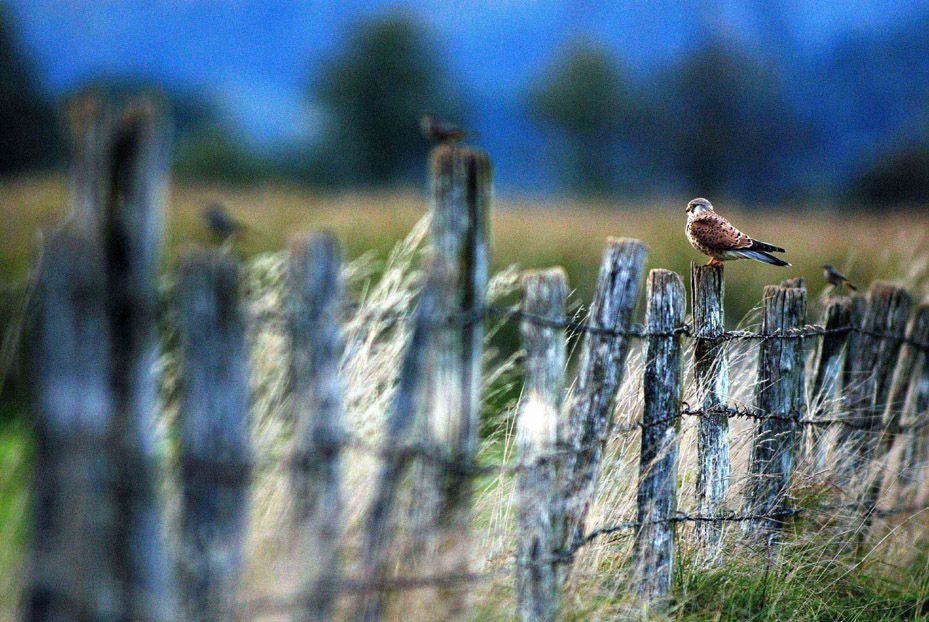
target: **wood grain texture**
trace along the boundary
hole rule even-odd
[[[566,439],[562,410],[564,396],[566,347],[564,330],[542,326],[538,323],[525,320],[520,323],[521,344],[525,353],[525,375],[516,428],[518,461],[524,469],[517,474],[516,490],[517,526],[516,594],[519,617],[524,622],[552,622],[557,619],[561,591],[562,565],[556,558],[561,546],[561,528],[564,502],[558,477],[562,461],[552,457]],[[559,268],[525,274],[522,283],[522,310],[528,314],[557,321],[564,317],[567,292],[567,279],[564,271]]]
[[[570,439],[574,452],[566,465],[565,478],[567,500],[565,541],[567,545],[583,533],[589,508],[594,496],[603,451],[612,425],[616,395],[624,376],[626,359],[632,339],[628,336],[597,333],[587,333],[584,338],[573,396],[569,408]],[[591,326],[618,331],[630,329],[648,251],[644,243],[635,239],[611,238],[607,242],[600,267],[596,292],[591,307],[589,322]]]
[[[724,309],[724,269],[722,265],[710,266],[691,265],[692,312],[695,335],[702,336],[694,341],[694,377],[696,388],[696,406],[706,413],[727,405],[730,382],[728,361],[725,343],[712,337],[725,330]],[[697,509],[700,514],[711,515],[723,511],[730,478],[729,432],[728,417],[720,414],[700,416],[698,427],[696,498]],[[718,560],[721,553],[722,528],[720,524],[705,523],[696,525],[695,530],[698,542],[708,560]]]
[[[800,420],[802,399],[802,358],[798,355],[802,347],[799,339],[784,339],[775,337],[761,341],[759,348],[757,378],[755,389],[755,407],[759,412],[780,417],[756,421],[753,433],[745,495],[744,512],[751,514],[771,514],[785,509],[793,466],[796,426],[792,420]],[[769,286],[763,290],[761,334],[774,335],[804,325],[806,316],[806,289]],[[760,530],[765,542],[772,543],[782,522],[776,518],[746,522],[746,530]]]
[[[670,589],[675,557],[674,535],[675,523],[668,520],[677,509],[678,433],[680,422],[682,383],[682,337],[679,333],[665,336],[648,336],[645,341],[645,366],[643,378],[644,409],[643,413],[637,501],[639,526],[633,548],[633,561],[637,582],[637,594],[646,602],[659,607]],[[652,270],[649,275],[647,295],[646,325],[648,332],[669,333],[684,322],[685,294],[683,283],[678,274],[665,270]]]

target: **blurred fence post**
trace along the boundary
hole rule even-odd
[[[434,532],[433,543],[437,546],[436,567],[445,572],[466,572],[470,562],[470,507],[474,477],[469,471],[477,451],[481,397],[484,326],[483,317],[489,269],[489,231],[492,188],[491,166],[487,153],[471,148],[443,145],[434,148],[431,155],[432,235],[433,246],[428,278],[436,289],[436,315],[428,349],[428,394],[436,398],[429,401],[426,428],[427,444],[448,460],[447,465],[431,461],[421,465],[419,481],[423,496],[417,500],[416,521],[421,532]],[[462,614],[468,590],[463,587],[451,587],[439,591],[446,619],[453,619]]]
[[[698,466],[696,486],[697,511],[705,516],[722,512],[729,483],[730,468],[728,416],[713,411],[727,406],[730,382],[728,362],[725,343],[714,337],[725,331],[724,312],[724,270],[722,265],[691,265],[692,312],[694,325],[694,372],[697,406],[702,412],[698,426]],[[700,523],[695,526],[698,542],[708,560],[718,560],[721,552],[722,527],[713,523]]]
[[[625,361],[633,337],[623,332],[632,329],[632,317],[648,251],[646,245],[639,240],[624,238],[609,238],[600,265],[596,292],[590,310],[589,325],[600,330],[585,334],[579,361],[576,384],[569,408],[570,440],[573,449],[565,468],[566,511],[564,544],[568,547],[583,534],[588,511],[593,499],[602,454],[612,425],[615,400],[625,372]]]
[[[646,318],[645,365],[643,379],[644,407],[642,424],[637,503],[639,524],[633,550],[633,562],[636,574],[638,595],[657,607],[669,592],[674,564],[674,541],[675,523],[672,519],[677,507],[677,480],[678,432],[680,422],[682,381],[682,335],[678,332],[685,319],[685,293],[682,279],[672,271],[655,269],[649,273]]]
[[[343,348],[339,319],[342,299],[341,252],[337,239],[327,234],[319,234],[300,241],[291,248],[290,273],[292,304],[288,315],[291,344],[291,371],[294,387],[295,420],[294,467],[292,474],[292,491],[295,497],[295,529],[300,551],[308,556],[305,561],[311,573],[304,621],[331,619],[339,572],[338,555],[342,516],[341,508],[339,463],[342,438],[342,386],[339,369]]]
[[[763,514],[771,517],[746,522],[747,528],[753,530],[761,529],[766,543],[771,544],[783,520],[777,514],[786,510],[784,501],[789,488],[792,469],[796,423],[801,417],[802,391],[802,358],[798,355],[802,348],[801,339],[784,334],[803,326],[806,315],[806,291],[802,289],[768,286],[763,289],[761,334],[770,336],[762,339],[759,350],[757,378],[755,389],[755,407],[762,419],[757,420],[753,434],[746,491],[745,512],[749,514]]]
[[[67,104],[67,128],[69,141],[69,178],[71,214],[79,230],[99,240],[104,230],[106,214],[105,209],[111,187],[113,135],[115,118],[113,110],[95,94],[84,93],[74,96]]]
[[[34,471],[32,557],[25,619],[35,622],[66,620],[123,620],[124,610],[116,574],[114,537],[116,526],[115,500],[112,494],[114,467],[107,447],[115,410],[109,374],[111,349],[105,309],[107,294],[103,266],[96,242],[87,236],[59,233],[49,240],[37,291],[37,312],[33,322],[32,364],[35,376],[35,430],[37,439]]]
[[[929,348],[918,348],[911,379],[904,403],[901,422],[906,429],[900,467],[900,480],[896,497],[900,505],[913,504],[916,500],[918,487],[921,482],[917,475],[917,469],[925,468],[929,455],[929,398]],[[924,300],[917,309],[916,316],[921,319],[916,321],[922,323],[929,314],[929,300]],[[923,343],[928,342],[929,338],[924,338]]]
[[[231,257],[205,252],[187,257],[180,269],[177,290],[178,319],[181,348],[182,398],[179,426],[182,496],[180,570],[179,584],[183,619],[191,621],[232,619],[237,585],[243,562],[244,535],[248,521],[249,482],[251,461],[248,388],[249,370],[244,321],[238,293],[240,272]]]
[[[157,277],[163,238],[164,200],[168,162],[166,123],[152,101],[142,99],[127,103],[118,112],[113,128],[108,175],[109,186],[103,221],[103,239],[107,261],[108,310],[114,350],[113,381],[116,411],[113,448],[117,463],[124,467],[118,471],[120,496],[119,509],[121,530],[117,537],[119,572],[125,584],[128,617],[138,621],[167,621],[176,619],[173,580],[163,538],[162,511],[157,496],[157,471],[159,467],[155,435],[156,423],[157,382],[155,369],[158,353],[157,310]]]
[[[523,622],[552,622],[557,618],[561,588],[561,560],[557,558],[562,543],[560,539],[563,509],[558,477],[563,461],[555,457],[555,452],[561,450],[567,431],[562,418],[566,349],[564,330],[545,326],[531,320],[522,321],[520,328],[522,346],[526,353],[525,376],[517,423],[518,463],[522,469],[517,475],[516,496],[518,532],[516,578],[517,601],[520,618]],[[564,270],[557,268],[523,275],[522,312],[559,323],[565,316],[565,302],[567,295],[567,280]]]
[[[854,477],[858,486],[864,486],[856,492],[863,496],[875,475],[869,464],[875,450],[895,366],[913,300],[903,288],[886,283],[876,282],[870,287],[853,358],[850,362],[845,391],[845,409],[851,425],[839,430],[839,446],[845,455],[836,463],[840,479],[844,481]]]
[[[384,438],[385,446],[397,450],[412,447],[414,434],[422,413],[428,404],[428,389],[426,385],[429,343],[437,316],[437,283],[426,281],[411,320],[410,336],[403,355],[395,392],[390,406]],[[390,548],[395,528],[393,515],[401,485],[410,464],[410,456],[401,451],[384,455],[371,502],[368,507],[360,556],[360,572],[363,579],[376,584],[386,577]],[[374,591],[361,598],[354,618],[369,621],[380,621],[386,595]]]
[[[811,362],[811,384],[806,403],[810,404],[809,417],[814,420],[822,417],[828,412],[832,410],[841,370],[842,352],[850,331],[829,332],[823,335]],[[852,305],[851,299],[847,297],[831,297],[822,312],[821,325],[828,331],[839,329],[850,326]],[[822,468],[826,458],[825,432],[816,426],[808,426],[804,431],[806,437],[804,445],[814,468]]]

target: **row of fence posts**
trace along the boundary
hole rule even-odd
[[[85,98],[71,106],[73,226],[50,238],[45,253],[34,333],[37,438],[34,539],[27,619],[199,620],[228,618],[238,608],[252,466],[245,317],[236,262],[221,251],[196,251],[182,259],[174,294],[181,356],[182,397],[177,438],[182,502],[177,560],[170,560],[157,493],[157,269],[160,257],[166,163],[162,122],[151,105],[133,102],[115,110]],[[467,550],[473,473],[447,465],[475,463],[478,441],[484,306],[489,272],[490,166],[486,153],[470,148],[441,146],[431,154],[432,250],[383,434],[386,449],[426,446],[444,460],[415,460],[415,452],[384,452],[359,551],[360,586],[386,583],[395,565],[397,529],[424,535],[412,553],[430,575],[466,576],[472,561]],[[866,297],[831,298],[822,315],[825,328],[857,327],[855,332],[825,331],[805,373],[807,341],[790,334],[806,323],[807,297],[801,282],[791,281],[764,289],[755,400],[756,411],[774,416],[755,421],[743,510],[760,518],[745,523],[773,545],[786,512],[794,458],[802,446],[821,464],[827,450],[852,457],[838,468],[844,478],[866,478],[856,502],[865,517],[873,515],[881,488],[880,464],[895,437],[910,426],[901,416],[925,411],[929,397],[929,364],[919,343],[929,341],[929,305],[923,304],[907,325],[913,301],[902,288],[876,283]],[[523,394],[518,415],[516,599],[521,620],[555,620],[574,549],[583,541],[607,442],[614,431],[615,403],[633,338],[633,317],[648,251],[640,240],[608,240],[570,398],[566,401],[565,273],[559,268],[527,273],[523,278],[520,334],[526,355]],[[298,602],[301,620],[329,620],[342,586],[352,584],[341,572],[343,421],[340,249],[332,236],[321,234],[296,242],[290,250],[287,325],[295,422],[291,477],[295,505],[291,525],[308,577]],[[643,603],[661,604],[669,594],[674,563],[686,289],[678,274],[652,269],[647,278],[640,463],[634,552],[635,591]],[[702,265],[692,270],[695,400],[699,409],[696,513],[705,517],[724,515],[731,476],[727,403],[730,383],[723,315],[723,267]],[[799,419],[828,417],[831,398],[841,386],[841,412],[854,413],[854,426],[840,426],[831,449],[817,426],[797,427]],[[718,563],[724,553],[721,522],[697,522],[696,540],[708,563]],[[353,613],[355,619],[379,620],[387,609],[387,590],[364,590]],[[449,618],[465,612],[468,586],[446,583],[436,593]],[[409,481],[416,501],[412,515],[399,517],[399,497]],[[904,459],[915,465],[926,448],[913,432]]]

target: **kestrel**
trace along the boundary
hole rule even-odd
[[[851,291],[857,291],[857,287],[850,282],[848,278],[837,270],[832,265],[826,264],[822,266],[824,278],[830,284],[837,288],[843,284],[845,284]]]
[[[686,210],[688,217],[685,233],[690,244],[698,251],[710,257],[709,265],[717,265],[724,261],[745,258],[777,266],[790,266],[791,264],[770,254],[772,252],[787,252],[783,248],[770,244],[754,240],[736,228],[723,217],[715,212],[711,203],[706,198],[696,198],[689,202]]]
[[[445,143],[453,143],[465,138],[468,134],[460,127],[450,122],[438,118],[431,114],[426,113],[421,116],[419,120],[420,129],[424,137],[431,142],[440,144]]]

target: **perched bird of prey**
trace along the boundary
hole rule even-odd
[[[830,284],[837,288],[844,284],[852,291],[857,291],[857,287],[850,282],[848,278],[837,270],[832,265],[826,264],[822,266],[824,279]]]
[[[450,122],[438,118],[431,114],[426,113],[420,116],[419,123],[420,129],[424,137],[431,142],[437,144],[454,143],[468,136],[468,133],[458,126]]]
[[[238,220],[228,212],[226,208],[220,203],[214,202],[209,205],[202,210],[201,215],[204,223],[212,235],[219,240],[223,241],[235,235],[244,233],[247,229],[246,225]]]
[[[770,244],[754,240],[736,228],[723,217],[715,212],[711,203],[706,198],[695,198],[688,203],[686,210],[688,216],[685,232],[688,240],[695,249],[711,258],[707,265],[717,265],[724,261],[745,258],[777,266],[790,266],[791,264],[769,253],[776,252],[787,252],[783,248]]]

